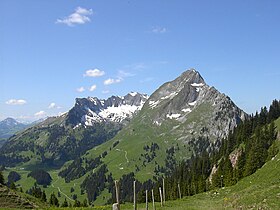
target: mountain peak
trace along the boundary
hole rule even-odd
[[[75,106],[69,111],[68,116],[67,124],[71,124],[75,126],[80,125],[91,126],[95,123],[106,122],[110,122],[125,123],[131,119],[134,114],[140,110],[148,98],[147,94],[143,94],[136,92],[131,92],[124,96],[112,96],[107,99],[98,99],[97,97],[77,98],[76,101]]]
[[[193,68],[192,68],[188,70],[187,70],[181,74],[181,75],[178,79],[182,78],[194,83],[201,84],[199,83],[206,84],[203,78],[199,72]]]
[[[21,124],[19,122],[14,119],[10,117],[7,118],[0,122],[7,125],[16,125]]]

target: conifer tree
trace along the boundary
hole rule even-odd
[[[50,203],[49,201],[50,205],[55,206],[59,207],[57,206],[59,206],[59,202],[57,198],[53,192],[50,197]]]
[[[88,207],[88,203],[86,198],[85,198],[82,204],[83,207]]]
[[[68,207],[68,203],[66,199],[66,197],[64,201],[61,206],[62,207]]]
[[[1,170],[0,173],[0,184],[3,184],[4,186],[5,179],[4,181],[4,177]]]

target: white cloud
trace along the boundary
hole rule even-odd
[[[61,107],[57,105],[53,102],[54,103],[52,103],[47,107],[50,109],[54,109],[54,108],[58,109],[62,108]]]
[[[110,78],[104,81],[104,85],[109,85],[121,82],[121,78],[115,79]]]
[[[78,92],[84,92],[85,90],[85,88],[84,87],[80,87],[76,89]]]
[[[81,7],[77,7],[75,10],[75,12],[71,14],[67,17],[65,17],[61,19],[57,19],[56,22],[57,23],[65,24],[69,26],[73,26],[79,24],[84,24],[91,21],[92,20],[88,17],[93,14],[93,13],[92,9],[86,9]]]
[[[36,113],[33,115],[36,117],[42,117],[46,116],[46,112],[44,111],[40,111]]]
[[[158,26],[156,26],[152,28],[152,33],[162,34],[167,32],[167,29],[164,27]]]
[[[11,105],[22,105],[27,103],[25,100],[21,99],[11,99],[7,101],[6,100],[6,104]]]
[[[89,71],[88,69],[84,75],[84,77],[99,77],[104,75],[105,73],[105,72],[98,69],[89,69]]]
[[[92,85],[89,89],[89,91],[93,91],[98,87],[96,85]]]
[[[55,103],[51,103],[48,107],[50,109],[57,107],[56,106],[56,104]]]

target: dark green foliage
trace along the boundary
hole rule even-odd
[[[63,203],[62,203],[60,207],[68,207],[68,203],[66,199],[66,197]]]
[[[100,167],[94,174],[92,173],[88,176],[85,179],[81,185],[81,189],[86,191],[87,193],[88,198],[89,202],[90,202],[94,201],[99,194],[105,189],[106,185],[107,182],[108,184],[108,180],[110,180],[112,181],[111,175],[106,176],[106,174],[108,171],[108,170],[105,164],[101,166]]]
[[[72,180],[82,177],[86,172],[85,168],[83,167],[82,166],[82,160],[83,159],[79,158],[75,160],[67,167],[67,168],[59,172],[59,176],[65,178],[65,182],[70,182]]]
[[[54,206],[59,207],[59,202],[57,198],[54,193],[52,193],[49,200],[50,205]]]
[[[5,182],[4,177],[2,173],[2,171],[0,171],[0,184],[4,185]]]
[[[35,197],[40,199],[41,201],[45,202],[47,201],[45,191],[42,191],[40,187],[35,184],[35,185],[25,192]]]
[[[16,186],[14,182],[13,181],[9,183],[9,188],[13,190],[16,190]]]
[[[73,207],[81,207],[81,202],[77,200],[76,199],[73,205]]]
[[[52,179],[49,173],[41,169],[36,169],[38,170],[35,170],[29,173],[27,177],[31,176],[32,177],[36,180],[37,184],[42,185],[50,185],[50,184],[52,180]]]
[[[21,178],[20,174],[14,171],[11,171],[8,176],[8,183],[15,182],[19,181]]]
[[[83,203],[82,204],[83,207],[88,207],[88,204],[87,199],[84,199]]]
[[[144,159],[143,164],[141,165],[145,166],[147,164],[145,163],[150,163],[156,156],[156,151],[159,150],[159,145],[157,143],[153,143],[152,141],[151,146],[147,145],[144,145],[143,149],[144,149],[146,153],[142,154],[141,153],[141,157],[145,158]]]
[[[77,194],[73,194],[72,196],[73,200],[77,200]]]

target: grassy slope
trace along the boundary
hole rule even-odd
[[[45,206],[46,206],[46,204],[35,198],[24,193],[20,193],[20,192],[8,189],[7,187],[0,184],[0,209],[8,208],[9,209],[14,208],[18,209],[22,209],[29,208],[27,209],[34,208],[41,208]]]
[[[190,197],[185,197],[184,199],[175,201],[169,201],[164,209],[211,209],[222,209],[226,208],[229,209],[233,208],[234,209],[240,206],[247,208],[255,206],[262,207],[267,207],[271,209],[280,209],[280,153],[273,159],[268,162],[259,170],[254,174],[243,179],[234,186],[223,189],[219,189],[217,194],[213,192],[204,193]],[[78,194],[78,198],[81,202],[86,196],[84,195],[80,195],[80,185],[83,179],[83,177],[66,184],[63,179],[59,178],[57,181],[57,174],[59,172],[54,170],[50,172],[53,179],[52,183],[54,187],[50,186],[45,189],[47,193],[51,193],[53,191],[57,193],[57,187],[60,187],[61,191],[65,193],[69,196],[71,196],[70,190],[71,186],[75,188],[74,194]],[[125,153],[121,151],[111,153],[111,156],[108,155],[104,160],[117,177],[121,175],[122,171],[117,166],[119,161],[123,163],[123,166],[129,166],[125,157]],[[137,146],[137,137],[135,141],[126,147],[123,147],[122,142],[114,148],[114,150],[118,148],[124,149],[130,151],[127,155],[129,160],[133,159],[139,152],[140,148],[142,150],[142,143]],[[115,140],[107,142],[103,145],[101,145],[91,151],[87,156],[97,156],[105,150],[110,151],[109,149]],[[24,192],[31,187],[35,181],[34,179],[29,177],[21,180],[16,183],[22,185]],[[28,171],[18,169],[12,169],[3,172],[6,178],[9,171],[14,170],[20,173],[23,177],[27,177]],[[98,205],[102,205],[103,201],[102,197],[110,196],[105,191],[97,200],[95,204]],[[122,209],[132,209],[131,204],[122,205]],[[279,132],[280,130],[280,117],[276,122]],[[111,206],[105,207],[100,206],[98,209],[111,209]],[[60,203],[64,200],[65,196],[62,194],[60,199]],[[157,142],[155,138],[152,142]],[[109,157],[113,161],[109,162]],[[118,161],[114,162],[117,157]],[[160,207],[158,203],[156,207]],[[112,170],[114,166],[116,169]],[[139,205],[142,206],[144,209],[144,205]]]

